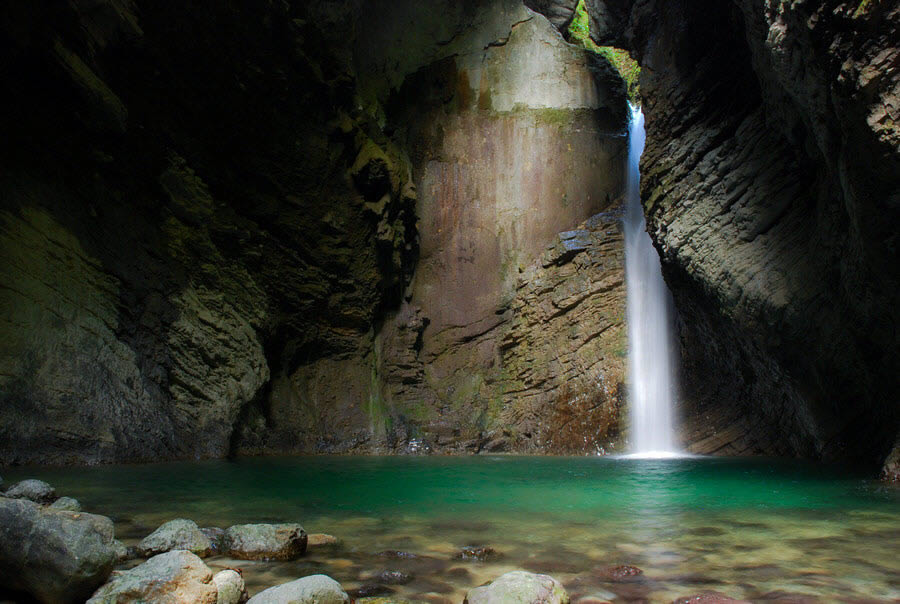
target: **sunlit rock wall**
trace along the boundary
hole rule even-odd
[[[617,438],[619,387],[623,381],[624,307],[620,236],[614,219],[594,220],[595,229],[560,235],[614,204],[621,193],[625,156],[625,100],[622,86],[605,63],[566,43],[547,20],[516,1],[476,3],[465,12],[454,2],[442,9],[420,3],[392,3],[390,10],[371,12],[357,52],[368,102],[384,98],[386,127],[408,154],[416,187],[420,256],[404,301],[374,332],[374,348],[361,347],[356,355],[312,362],[275,381],[265,417],[259,413],[255,435],[247,438],[241,450],[261,452],[279,448],[297,434],[309,435],[296,448],[321,450],[442,451],[517,450],[575,452],[603,451]],[[553,245],[573,246],[550,260],[540,260]]]
[[[600,295],[598,283],[611,280],[608,274],[576,275],[574,264],[564,277],[555,267],[527,270],[562,231],[567,231],[608,206],[621,194],[624,158],[624,100],[619,89],[602,85],[608,68],[564,41],[547,20],[522,8],[506,35],[487,46],[426,67],[407,79],[395,98],[393,118],[403,125],[416,179],[420,225],[420,256],[409,299],[398,317],[401,333],[409,315],[424,325],[412,351],[421,372],[414,381],[394,378],[398,370],[388,361],[409,343],[391,340],[393,325],[385,325],[385,377],[392,386],[382,395],[405,418],[418,418],[417,431],[429,442],[449,441],[454,430],[470,448],[489,440],[497,447],[540,450],[550,445],[552,416],[577,393],[615,405],[616,386],[623,381],[621,359],[616,356],[623,300],[618,290],[608,295],[604,312],[587,312]],[[593,431],[583,430],[590,444],[575,449],[597,450]],[[542,316],[537,307],[549,299],[556,310]],[[610,258],[621,258],[614,244],[607,245]],[[621,276],[605,286],[613,291],[622,285]],[[585,346],[612,323],[616,328]],[[546,290],[536,294],[534,283],[544,280]],[[609,388],[596,386],[605,380]]]
[[[633,2],[591,0],[597,41],[610,40],[634,49],[643,66],[641,84],[649,138],[642,162],[642,194],[650,228],[681,316],[687,422],[684,431],[693,451],[725,453],[782,453],[880,463],[894,444],[900,419],[897,395],[900,372],[900,289],[897,266],[897,230],[900,223],[900,137],[896,120],[900,107],[900,54],[896,36],[900,15],[897,3],[765,2],[761,0]]]

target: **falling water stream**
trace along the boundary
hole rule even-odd
[[[639,162],[645,143],[644,118],[640,107],[632,106],[629,137],[630,141],[626,187],[625,244],[627,295],[627,317],[629,336],[629,369],[632,453],[637,456],[660,457],[676,455],[673,421],[674,390],[672,377],[671,338],[671,297],[662,276],[659,257],[646,230],[646,223],[641,204],[639,185],[640,179]]]

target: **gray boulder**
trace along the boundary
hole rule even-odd
[[[83,602],[109,575],[116,561],[113,522],[108,518],[97,515],[44,508],[26,499],[11,499],[0,497],[0,591],[7,590],[22,591],[45,603]]]
[[[249,560],[292,560],[301,556],[305,553],[307,545],[307,534],[300,524],[247,524],[233,526],[226,530],[223,541],[225,551],[233,558]]]
[[[550,576],[521,571],[512,571],[503,575],[487,585],[469,590],[463,604],[568,604],[569,596],[560,582]]]
[[[28,479],[15,484],[6,491],[3,496],[12,499],[24,499],[32,501],[36,503],[46,504],[56,500],[56,495],[55,490],[46,482],[34,479]]]
[[[116,571],[109,582],[99,588],[87,602],[91,604],[119,604],[127,602],[141,602],[159,604],[217,604],[217,591],[212,572],[199,557],[187,551],[172,551],[155,556],[138,566],[126,571]]]
[[[250,599],[248,604],[348,604],[350,600],[348,595],[337,581],[325,575],[313,575],[267,589]]]
[[[60,497],[48,507],[51,509],[62,510],[74,512],[81,512],[81,507],[80,502],[74,498],[68,497]]]
[[[249,598],[242,576],[234,570],[227,569],[216,573],[213,577],[213,582],[217,589],[217,604],[244,604]]]
[[[185,519],[176,519],[165,523],[140,542],[137,547],[138,554],[143,557],[148,557],[175,550],[186,550],[200,557],[208,556],[211,552],[212,546],[210,539],[201,531],[195,522]]]

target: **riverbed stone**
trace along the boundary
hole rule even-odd
[[[307,547],[315,547],[327,545],[335,545],[338,543],[338,539],[331,535],[318,533],[320,534],[309,534],[308,536]]]
[[[384,570],[375,577],[379,583],[386,585],[403,585],[409,583],[414,577],[409,573],[397,570]]]
[[[45,508],[27,499],[12,499],[0,497],[0,591],[5,589],[26,592],[41,602],[58,603],[84,601],[109,575],[116,561],[113,522],[104,516]]]
[[[455,559],[464,560],[484,561],[498,558],[502,555],[492,547],[488,546],[464,546],[454,557]]]
[[[690,596],[678,598],[672,604],[723,604],[727,603],[734,604],[751,604],[746,600],[741,600],[732,598],[720,592],[712,591],[708,591]]]
[[[569,604],[569,596],[562,584],[551,576],[521,571],[512,571],[503,575],[487,585],[472,589],[467,593],[464,604]]]
[[[24,499],[43,504],[50,503],[56,499],[56,493],[52,486],[43,481],[34,479],[28,479],[19,482],[8,489],[4,494],[5,497],[13,499]]]
[[[232,569],[226,569],[216,573],[213,577],[213,582],[217,589],[217,604],[241,604],[247,601],[249,598],[243,578],[240,573]]]
[[[87,604],[115,604],[127,602],[151,602],[155,604],[217,604],[217,589],[213,579],[213,573],[200,558],[188,551],[178,550],[157,555],[130,570],[116,572],[108,582],[97,590],[89,600]]]
[[[185,519],[176,519],[165,523],[140,542],[137,547],[138,553],[143,557],[149,557],[158,554],[175,550],[186,550],[200,557],[208,556],[211,552],[212,547],[210,539],[202,532],[194,521]]]
[[[609,582],[626,582],[639,580],[643,574],[643,570],[637,567],[628,565],[613,565],[602,567],[595,570],[595,575],[601,580]]]
[[[305,554],[308,539],[307,534],[301,525],[292,522],[284,524],[253,524],[235,525],[225,531],[224,540],[224,549],[234,558],[250,560],[293,560]]]
[[[348,595],[337,581],[325,575],[312,575],[264,590],[250,599],[248,604],[347,604],[351,601]]]
[[[76,499],[69,497],[60,497],[49,506],[50,509],[62,510],[74,512],[81,512],[81,507],[80,502]]]

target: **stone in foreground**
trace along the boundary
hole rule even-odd
[[[305,553],[307,545],[307,534],[300,524],[246,524],[233,526],[226,530],[224,538],[224,548],[231,557],[239,559],[252,560],[292,560],[301,556]]]
[[[212,546],[210,539],[201,531],[195,522],[185,519],[176,519],[165,523],[138,544],[137,551],[143,557],[148,557],[175,550],[186,550],[200,557],[208,556],[211,552]]]
[[[113,524],[109,517],[44,508],[28,500],[0,498],[0,592],[6,589],[26,592],[39,601],[50,603],[83,602],[109,575],[116,561]]]
[[[337,581],[325,575],[313,575],[267,589],[253,597],[249,600],[248,604],[349,604],[350,598]]]
[[[110,581],[97,590],[87,604],[114,604],[128,602],[151,602],[159,604],[217,604],[217,591],[212,572],[199,557],[187,551],[172,551],[155,556],[131,570],[114,573]]]
[[[32,501],[36,503],[46,504],[56,500],[56,495],[55,490],[46,482],[34,479],[26,479],[12,486],[4,493],[4,497],[15,499],[24,499]]]
[[[242,604],[247,601],[249,597],[246,590],[244,581],[242,577],[237,571],[231,569],[227,569],[216,573],[213,577],[213,582],[217,589],[217,604]]]
[[[560,582],[550,576],[521,571],[513,571],[503,575],[487,585],[470,590],[466,596],[464,604],[568,604],[570,600],[566,591]]]

